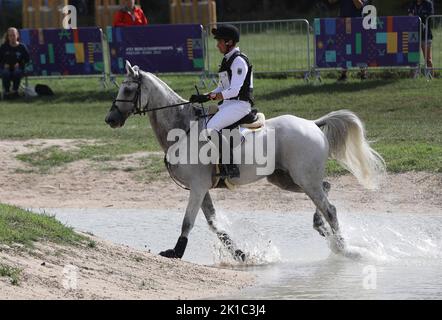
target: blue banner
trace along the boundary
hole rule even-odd
[[[20,41],[26,45],[29,51],[31,59],[31,63],[27,67],[27,74],[35,76],[72,75],[90,75],[99,74],[104,72],[104,66],[101,29],[97,28],[81,28],[77,29],[24,29],[20,30]]]
[[[189,72],[202,71],[204,67],[203,36],[203,30],[201,25],[148,25],[150,26],[124,27],[107,27],[107,36],[110,48],[111,64],[111,72],[115,74],[122,74],[126,72],[125,67],[125,60],[127,60],[133,65],[138,65],[142,70],[155,73],[182,72]]]
[[[415,16],[404,16],[390,17],[377,17],[377,29],[363,29],[363,18],[337,18],[315,19],[315,53],[316,59],[315,63],[317,68],[341,68],[364,67],[402,67],[406,66],[414,67],[420,64],[420,18]]]

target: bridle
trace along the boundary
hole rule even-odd
[[[142,82],[141,79],[141,75],[132,80],[126,80],[122,82],[122,84],[133,83],[137,83],[137,88],[134,96],[131,100],[125,99],[115,99],[112,104],[110,111],[116,110],[118,113],[124,117],[127,117],[132,114],[135,115],[144,115],[150,112],[169,108],[180,107],[178,106],[193,104],[190,102],[186,102],[165,106],[154,108],[149,108],[148,102],[142,108],[141,101],[141,86]],[[133,107],[131,111],[125,114],[120,109],[117,104],[119,102],[128,103],[132,103]]]

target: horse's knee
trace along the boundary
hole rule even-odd
[[[324,225],[324,223],[322,218],[320,214],[316,211],[313,218],[313,225],[315,229],[320,226]]]
[[[331,184],[329,182],[325,181],[323,181],[323,189],[326,194],[328,194],[328,192],[329,192],[331,188]]]

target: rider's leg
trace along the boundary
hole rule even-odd
[[[221,134],[222,130],[238,121],[251,112],[251,105],[247,102],[236,100],[226,100],[219,106],[219,110],[207,124],[207,129],[212,130],[216,130],[219,134],[219,146],[220,160],[222,153],[222,147],[230,146],[230,157],[224,157],[221,166],[222,171],[221,176],[230,178],[239,177],[239,169],[233,162],[233,146],[227,138]]]
[[[211,118],[207,124],[207,129],[215,130],[219,132],[223,129],[233,124],[241,119],[251,112],[251,107],[250,103],[238,100],[225,100],[219,107],[219,111]]]

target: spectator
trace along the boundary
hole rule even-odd
[[[0,67],[3,87],[5,98],[13,98],[18,97],[18,91],[21,79],[24,74],[25,66],[30,60],[29,54],[27,48],[19,42],[19,33],[17,29],[12,27],[7,30],[5,35],[3,44],[0,47]],[[10,92],[11,82],[13,83],[12,92]]]
[[[148,21],[143,11],[140,7],[135,6],[135,0],[125,0],[125,6],[115,13],[113,22],[113,26],[115,27],[128,26],[132,26],[147,25]]]
[[[330,4],[333,4],[339,2],[340,10],[340,17],[344,18],[353,17],[362,17],[363,7],[367,5],[369,1],[367,0],[328,0]],[[347,81],[347,71],[346,67],[344,67],[338,80],[339,81]],[[361,68],[361,79],[363,80],[367,79],[367,74],[366,69]]]
[[[434,7],[432,2],[428,0],[413,0],[408,10],[408,14],[411,16],[418,16],[421,18],[422,26],[422,49],[426,63],[427,67],[432,70],[433,66],[432,57],[432,42],[433,36],[430,24],[428,30],[428,42],[426,42],[426,21],[428,16],[434,15]]]

